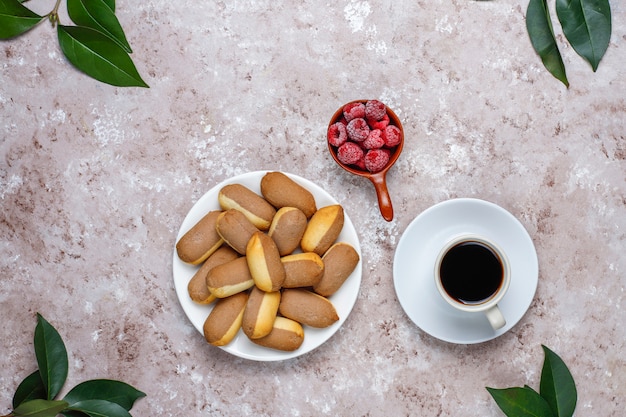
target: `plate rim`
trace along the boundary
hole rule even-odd
[[[254,351],[262,352],[262,355],[238,350],[237,338],[246,338],[240,329],[234,340],[226,346],[219,346],[220,349],[240,358],[264,362],[279,361],[295,358],[306,354],[316,349],[328,341],[343,325],[354,308],[359,295],[362,278],[362,254],[358,234],[348,214],[344,211],[344,226],[337,241],[346,241],[352,245],[359,255],[359,262],[344,284],[337,292],[328,298],[332,301],[338,298],[344,302],[335,308],[342,311],[339,320],[327,328],[319,329],[304,326],[306,344],[308,335],[317,340],[311,345],[304,345],[295,351],[285,352],[255,345],[250,342],[241,341],[244,345],[248,345]],[[185,215],[176,235],[176,242],[210,209],[205,206],[219,207],[216,195],[223,186],[237,182],[248,182],[256,180],[258,188],[252,190],[260,195],[260,179],[268,172],[281,172],[307,189],[314,195],[318,208],[331,204],[339,204],[338,200],[322,187],[312,181],[293,173],[275,170],[258,170],[235,175],[219,182],[212,186],[196,201]],[[206,309],[207,316],[213,308],[213,304],[204,306],[193,302],[189,297],[187,289],[188,280],[199,267],[184,263],[178,257],[174,243],[173,254],[172,278],[179,303],[188,321],[203,337],[202,324],[193,319],[191,310]],[[330,202],[321,206],[319,200]],[[181,276],[181,269],[186,271],[185,276]]]
[[[478,198],[466,197],[460,197],[442,201],[427,208],[420,213],[409,223],[399,241],[394,255],[393,272],[394,286],[398,300],[403,310],[408,317],[420,330],[429,335],[445,342],[459,344],[471,344],[482,343],[494,339],[507,332],[519,322],[531,305],[538,285],[539,271],[537,252],[531,237],[526,229],[517,218],[504,208],[492,202]],[[467,338],[449,337],[430,328],[425,329],[424,322],[429,321],[428,317],[420,319],[416,317],[419,307],[410,306],[405,294],[401,291],[402,283],[408,277],[402,277],[400,268],[402,251],[410,244],[408,240],[412,234],[419,232],[420,222],[427,220],[432,213],[452,205],[468,205],[496,211],[505,217],[511,228],[516,230],[522,238],[518,252],[526,251],[532,255],[531,264],[527,269],[532,273],[530,279],[518,280],[518,287],[523,286],[529,297],[522,302],[516,302],[516,316],[512,318],[507,317],[507,326],[486,336]],[[422,253],[428,251],[424,247],[434,240],[444,237],[449,240],[453,235],[448,232],[436,237],[427,237],[420,244]],[[445,311],[453,317],[457,312],[451,306],[445,306],[451,311]],[[506,297],[512,300],[511,293],[507,293]],[[440,297],[435,292],[429,296]],[[453,224],[463,224],[461,220]],[[519,265],[516,270],[521,270]],[[434,288],[434,278],[432,284]],[[421,285],[431,285],[427,283]],[[422,277],[418,279],[427,279]]]

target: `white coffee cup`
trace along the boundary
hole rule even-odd
[[[474,234],[463,234],[454,237],[445,244],[436,258],[434,274],[436,286],[440,294],[446,302],[457,310],[468,313],[480,313],[485,314],[493,329],[497,330],[505,326],[506,321],[498,306],[508,289],[510,282],[510,265],[505,253],[496,243],[486,237]]]

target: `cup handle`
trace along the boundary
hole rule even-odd
[[[497,305],[495,305],[489,309],[485,311],[485,313],[493,329],[497,330],[505,326],[506,321],[500,310]]]

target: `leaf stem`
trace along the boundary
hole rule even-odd
[[[59,21],[58,11],[60,6],[61,0],[56,0],[56,3],[52,11],[48,14],[48,18],[52,25],[54,27]]]

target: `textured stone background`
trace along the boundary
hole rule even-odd
[[[117,1],[118,15],[134,51],[133,60],[151,89],[120,89],[101,84],[73,70],[59,51],[55,33],[46,22],[19,39],[0,43],[0,299],[1,329],[0,414],[9,412],[12,395],[20,380],[36,368],[32,343],[36,311],[41,313],[62,333],[71,356],[66,390],[81,380],[104,377],[129,382],[148,394],[132,408],[135,416],[306,416],[329,415],[382,416],[502,416],[484,387],[538,386],[543,358],[540,344],[547,344],[569,364],[579,390],[577,416],[624,416],[626,407],[626,275],[626,6],[613,0],[613,32],[609,48],[596,74],[566,43],[555,26],[571,84],[569,90],[546,72],[527,39],[524,18],[527,1],[397,0],[176,2],[153,0],[143,2]],[[178,302],[172,280],[172,252],[180,223],[195,201],[213,185],[236,174],[262,169],[285,170],[312,180],[333,194],[344,206],[358,230],[363,253],[363,279],[357,303],[341,330],[316,351],[287,362],[261,363],[240,359],[207,344],[189,323]],[[475,197],[498,203],[522,221],[537,247],[540,270],[538,290],[529,311],[511,331],[492,341],[476,345],[452,345],[427,336],[410,321],[398,303],[391,277],[395,246],[409,222],[424,209],[452,197]],[[388,177],[396,218],[388,223],[380,217],[372,185],[340,170],[328,156],[324,140],[328,119],[342,103],[359,98],[379,98],[393,108],[405,125],[405,150]],[[53,4],[32,4],[44,13]]]

